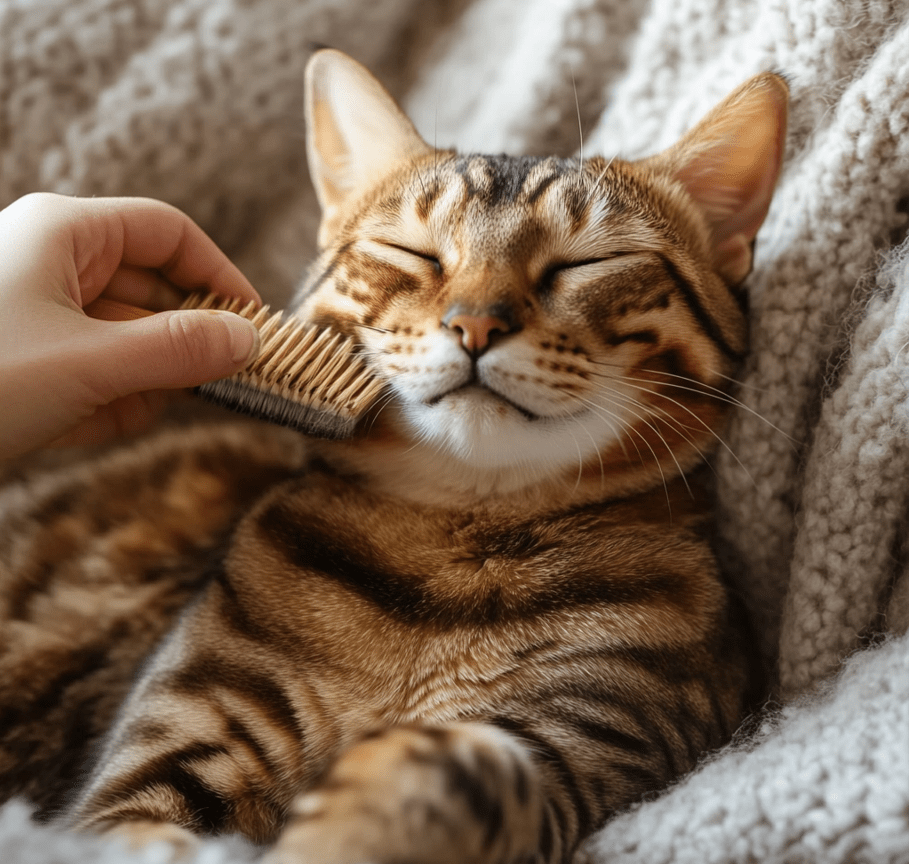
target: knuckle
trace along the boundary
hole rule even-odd
[[[15,202],[15,206],[25,214],[39,216],[47,215],[58,212],[66,206],[67,198],[58,194],[46,192],[30,192],[20,198]]]

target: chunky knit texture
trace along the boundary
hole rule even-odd
[[[640,156],[668,145],[736,84],[764,68],[780,70],[791,80],[792,106],[786,166],[769,218],[758,237],[756,267],[748,282],[752,311],[752,352],[740,376],[742,401],[717,462],[723,556],[754,617],[762,649],[777,673],[776,698],[785,705],[752,734],[662,796],[614,820],[589,846],[593,861],[627,864],[769,862],[901,864],[909,861],[909,640],[902,636],[909,619],[909,245],[902,246],[909,190],[909,11],[902,0],[469,0],[425,4],[410,0],[9,0],[0,3],[0,207],[30,190],[45,189],[84,195],[152,194],[189,211],[239,262],[267,298],[283,304],[312,251],[318,214],[305,172],[302,135],[302,71],[313,42],[341,47],[375,69],[407,106],[427,141],[469,150],[572,153],[584,137],[584,151]],[[18,864],[160,861],[160,849],[132,855],[101,840],[65,837],[29,824],[24,807],[9,804],[0,814],[0,850]],[[210,842],[200,851],[195,864],[243,863],[254,854],[241,846]],[[882,646],[862,647],[889,633]]]

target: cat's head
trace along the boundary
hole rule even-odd
[[[761,75],[744,84],[668,151],[641,161],[465,155],[428,146],[386,91],[363,67],[337,51],[315,53],[307,69],[308,157],[323,216],[319,237],[320,253],[299,294],[300,315],[355,335],[370,366],[389,385],[385,406],[359,445],[393,465],[396,453],[412,453],[478,491],[508,490],[545,481],[594,484],[610,495],[643,489],[688,469],[713,447],[727,410],[727,379],[746,350],[744,300],[738,286],[750,270],[753,239],[766,215],[782,159],[787,107],[787,85],[774,74]]]

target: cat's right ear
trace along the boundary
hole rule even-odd
[[[307,152],[311,176],[323,211],[318,243],[323,247],[339,227],[345,203],[352,196],[368,189],[401,163],[431,150],[387,91],[364,67],[342,52],[330,48],[315,52],[306,68],[305,105],[307,128]]]

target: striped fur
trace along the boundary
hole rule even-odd
[[[309,157],[323,210],[322,248],[298,298],[304,315],[354,336],[387,393],[349,442],[302,441],[286,431],[248,427],[165,437],[85,468],[8,493],[0,561],[7,635],[0,663],[2,789],[32,795],[51,813],[91,749],[90,771],[66,818],[79,829],[110,830],[138,844],[161,838],[184,850],[195,836],[238,832],[269,846],[269,864],[392,862],[431,864],[554,864],[569,861],[581,841],[617,810],[663,787],[732,735],[749,701],[747,641],[708,544],[710,500],[701,463],[717,442],[729,404],[728,378],[746,349],[746,319],[739,287],[780,165],[786,89],[773,75],[746,84],[672,150],[641,163],[461,155],[429,148],[374,79],[342,54],[317,53],[308,71]],[[52,645],[50,621],[71,621]]]

